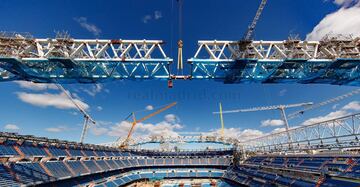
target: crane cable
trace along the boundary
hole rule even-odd
[[[179,39],[177,43],[178,45],[178,55],[177,70],[178,75],[180,70],[182,75],[183,73],[183,55],[182,51],[183,47],[182,34],[182,14],[183,0],[177,0],[178,4],[178,12],[179,16],[178,19]]]

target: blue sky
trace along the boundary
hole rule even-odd
[[[147,105],[160,106],[178,100],[177,106],[140,124],[137,134],[141,135],[149,133],[174,133],[174,131],[209,131],[218,129],[220,125],[218,116],[211,114],[218,109],[218,102],[222,102],[225,109],[248,108],[248,107],[307,102],[311,101],[317,103],[327,99],[357,89],[353,87],[322,85],[288,85],[284,84],[268,85],[253,84],[249,85],[225,85],[219,82],[207,81],[176,81],[173,89],[168,89],[166,82],[156,81],[132,82],[128,81],[117,81],[98,85],[86,85],[76,84],[63,86],[72,92],[74,97],[86,104],[89,112],[99,124],[91,129],[86,140],[91,143],[109,142],[115,140],[116,136],[125,134],[129,125],[122,121],[130,112],[144,110]],[[163,0],[153,1],[105,1],[36,1],[2,0],[0,4],[2,21],[0,23],[0,30],[23,32],[29,32],[37,38],[55,37],[55,31],[68,31],[72,37],[82,39],[89,38],[120,39],[160,39],[166,42],[164,49],[169,56],[176,57],[176,42],[179,36],[176,1]],[[78,140],[81,130],[82,116],[64,102],[52,104],[46,98],[63,98],[59,90],[51,86],[37,85],[15,82],[2,82],[0,86],[1,103],[0,108],[0,128],[4,131],[16,131],[22,134],[30,134],[70,140]],[[303,39],[316,28],[311,37],[316,38],[328,29],[336,31],[336,19],[327,19],[330,15],[341,18],[341,11],[353,10],[358,7],[357,1],[319,1],[299,0],[294,1],[284,0],[269,0],[256,29],[255,39],[272,40],[284,40],[291,34],[298,34]],[[197,40],[239,40],[256,12],[259,1],[247,0],[229,0],[223,1],[213,0],[185,1],[183,9],[183,23],[184,59],[189,58],[196,52]],[[282,126],[261,127],[262,120],[279,119],[279,111],[267,111],[265,112],[229,114],[224,116],[226,129],[237,135],[267,133]],[[360,96],[354,97],[309,112],[302,117],[290,121],[291,126],[297,126],[307,119],[322,116],[328,117],[346,114],[360,110],[357,102]],[[321,23],[334,23],[334,28],[324,28]],[[138,113],[139,118],[152,111]],[[42,101],[29,101],[35,97]]]

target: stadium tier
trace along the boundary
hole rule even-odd
[[[359,186],[360,172],[359,155],[329,155],[325,156],[315,155],[257,155],[244,159],[238,157],[235,149],[192,151],[180,151],[174,152],[143,150],[121,150],[116,148],[89,144],[83,144],[31,136],[26,136],[10,133],[0,133],[0,156],[1,160],[0,169],[0,186],[30,186],[35,185],[48,186],[124,186],[138,181],[149,180],[192,178],[221,180],[239,186],[318,186]]]

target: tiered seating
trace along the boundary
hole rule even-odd
[[[184,167],[188,166],[197,167],[212,165],[220,166],[219,159],[222,159],[221,164],[225,168],[227,158],[221,156],[231,156],[232,151],[206,151],[165,152],[147,151],[143,152],[125,151],[96,145],[84,144],[79,144],[75,142],[68,142],[57,140],[52,140],[48,142],[48,138],[39,138],[32,136],[23,136],[12,134],[0,133],[3,141],[0,145],[0,157],[6,166],[2,164],[0,168],[0,186],[7,186],[12,183],[22,185],[35,185],[43,183],[51,185],[50,183],[56,183],[60,181],[64,181],[65,186],[74,186],[80,184],[86,184],[90,180],[100,183],[106,182],[107,185],[121,185],[135,180],[152,176],[161,178],[174,177],[204,176],[211,172],[205,171],[198,173],[196,169],[176,171],[172,172],[150,172],[142,174],[138,173],[130,173],[112,182],[106,181],[106,176],[109,176],[113,172],[118,174],[120,170],[131,171],[136,169],[151,168],[170,166],[174,167],[179,166]],[[78,179],[75,183],[68,180]],[[216,176],[220,175],[218,172]]]
[[[90,161],[83,161],[84,164],[90,169],[91,173],[95,173],[101,171],[101,168],[98,167],[93,160],[88,160]]]
[[[57,157],[64,156],[62,157],[69,156],[66,152],[65,149],[51,146],[49,147],[48,148],[49,151],[52,155],[53,156]]]
[[[99,160],[95,162],[102,168],[102,171],[106,171],[111,169],[105,162],[104,160]]]
[[[119,169],[120,167],[117,163],[116,164],[114,160],[104,160],[110,167],[112,169]]]
[[[81,157],[86,155],[82,155],[84,154],[80,151],[82,150],[76,149],[70,149],[72,148],[68,149],[69,152],[71,156],[76,157],[78,156]]]
[[[44,164],[48,170],[52,173],[53,176],[59,179],[69,177],[71,177],[72,174],[71,173],[67,168],[63,162],[59,161],[52,161],[48,162],[44,162]]]
[[[19,155],[16,151],[12,146],[12,144],[6,144],[8,145],[0,144],[0,156],[15,156]]]
[[[105,151],[96,151],[96,154],[100,157],[102,157],[105,156],[103,157],[108,156],[103,152]]]
[[[74,171],[75,175],[77,175],[77,176],[85,174],[90,173],[83,165],[80,161],[67,161],[66,163],[68,164],[70,168]]]
[[[309,171],[314,172],[319,174],[326,173],[330,174],[333,176],[346,177],[354,179],[355,178],[360,178],[360,167],[357,162],[358,158],[354,156],[345,156],[342,155],[338,156],[292,156],[257,156],[247,159],[245,163],[251,165],[242,165],[240,171],[249,176],[253,176],[270,181],[275,182],[282,185],[314,185],[318,180],[319,176],[314,176],[314,179],[308,179],[308,181],[297,179],[295,173],[291,178],[283,176],[276,174],[277,175],[262,172],[260,168],[263,167],[268,167],[273,169],[273,171],[278,171],[282,169],[301,170],[297,172],[305,172]],[[347,182],[337,179],[330,177],[325,178],[323,184],[324,186],[328,185],[330,186],[336,183],[341,184],[344,186],[358,186],[360,183],[352,182]]]
[[[45,182],[52,180],[54,180],[54,178],[48,175],[43,169],[40,165],[39,163],[18,163],[14,164],[11,164],[11,169],[17,176],[19,180],[20,181],[25,184],[33,184]]]
[[[96,156],[93,150],[83,150],[83,152],[84,152],[86,156],[91,157],[95,157]]]
[[[20,146],[21,151],[27,156],[48,156],[44,149],[39,145],[36,146],[34,145],[30,142],[24,142],[23,145]]]
[[[16,181],[12,175],[11,175],[9,171],[7,171],[7,170],[3,164],[0,164],[0,186],[20,186]]]

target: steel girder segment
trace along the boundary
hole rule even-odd
[[[150,61],[126,61],[122,62],[109,60],[103,61],[91,60],[93,61],[60,58],[42,59],[21,60],[12,58],[3,59],[2,67],[24,79],[36,82],[52,82],[52,80],[65,83],[73,83],[78,82],[83,83],[102,82],[117,79],[160,79],[169,79],[170,73],[168,69],[169,63],[167,60]]]
[[[312,83],[321,84],[347,85],[360,86],[360,75],[359,71],[360,65],[359,45],[357,44],[360,40],[348,41],[342,41],[341,45],[333,41],[323,42],[297,41],[293,40],[291,41],[253,41],[248,43],[244,43],[232,41],[199,41],[199,47],[194,57],[188,60],[192,66],[192,79],[213,79],[229,83],[297,83],[308,84]],[[343,43],[347,44],[345,48]]]
[[[0,67],[17,76],[21,79],[37,82],[52,82],[55,80],[62,83],[87,83],[100,82],[118,79],[142,80],[153,79],[164,79],[166,80],[170,78],[169,65],[173,62],[164,52],[161,46],[163,42],[159,40],[78,40],[69,38],[55,39],[37,39],[15,38],[2,38],[1,42],[6,48],[0,48]]]
[[[8,81],[17,80],[20,78],[17,76],[16,76],[10,72],[5,70],[1,68],[0,69],[0,82],[4,81]]]
[[[313,83],[320,84],[348,85],[355,86],[360,86],[360,60],[356,59],[318,60],[295,59],[273,60],[240,59],[229,62],[220,62],[196,60],[192,59],[192,79],[214,79],[228,83],[296,83],[309,84]]]

